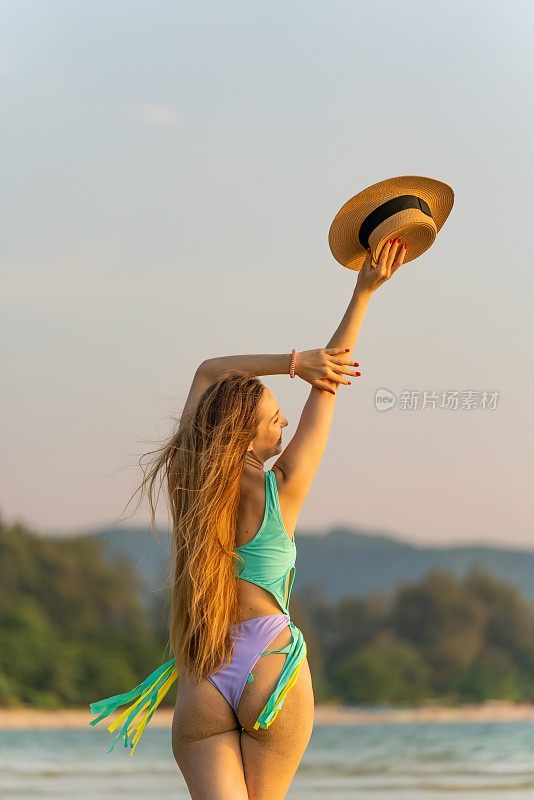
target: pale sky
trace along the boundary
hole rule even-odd
[[[330,441],[297,526],[320,533],[339,523],[429,544],[473,542],[529,546],[533,539],[532,314],[534,287],[532,260],[533,4],[526,2],[323,2],[23,2],[2,2],[0,36],[1,135],[1,317],[3,393],[0,513],[8,522],[19,520],[40,531],[72,532],[115,523],[140,479],[138,456],[159,445],[182,409],[195,368],[205,358],[234,353],[286,353],[325,346],[345,311],[358,274],[338,265],[328,247],[328,229],[341,204],[366,186],[394,175],[426,175],[452,185],[456,205],[433,246],[375,293],[353,354],[364,374],[339,391]],[[375,410],[375,390],[385,388],[398,396],[404,391],[499,391],[496,409]],[[284,442],[294,433],[310,384],[279,375],[262,378],[276,395],[289,422]],[[149,520],[146,503],[128,522],[139,525]],[[166,526],[167,514],[162,497],[158,524]]]

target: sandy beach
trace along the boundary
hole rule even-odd
[[[504,701],[493,701],[483,704],[455,707],[425,706],[402,709],[392,709],[368,710],[343,706],[318,705],[315,709],[315,725],[344,725],[385,723],[444,722],[492,722],[534,720],[534,704],[515,704]],[[25,709],[0,709],[0,730],[29,729],[85,729],[94,715],[87,709],[42,710]],[[170,707],[156,710],[150,723],[151,727],[167,727],[171,724],[173,711]],[[103,728],[104,720],[99,725]]]

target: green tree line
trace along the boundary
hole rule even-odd
[[[118,560],[112,565],[105,563],[102,545],[90,537],[55,539],[34,535],[20,524],[9,526],[0,520],[0,706],[27,706],[45,708],[79,706],[131,688],[163,661],[165,646],[163,628],[155,630],[142,606],[137,573],[128,559]]]
[[[462,581],[445,571],[432,569],[420,582],[400,585],[392,595],[372,594],[362,598],[346,598],[332,606],[312,596],[306,602],[301,598],[302,629],[305,634],[309,630],[313,643],[310,665],[314,673],[313,656],[317,659],[315,695],[325,702],[334,700],[349,704],[369,704],[406,705],[428,701],[450,704],[477,702],[493,699],[534,702],[534,609],[516,588],[478,568],[473,568]]]
[[[420,582],[400,585],[390,594],[370,594],[363,598],[346,598],[333,605],[310,589],[293,596],[291,615],[306,637],[316,702],[340,702],[350,704],[411,704],[429,700],[450,704],[498,699],[534,702],[534,610],[515,587],[475,568],[461,581],[444,571],[431,571]],[[91,537],[56,539],[37,536],[20,524],[8,525],[0,520],[0,705],[50,708],[87,706],[89,702],[130,689],[169,656],[163,603],[156,624],[143,605],[138,575],[128,559],[107,563],[101,543]],[[163,704],[174,703],[174,686]]]

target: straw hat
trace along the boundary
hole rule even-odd
[[[454,201],[454,191],[447,184],[431,178],[419,176],[398,176],[381,181],[366,188],[348,200],[336,214],[329,231],[329,245],[334,258],[345,267],[359,271],[363,265],[369,246],[375,263],[385,242],[389,239],[398,237],[408,245],[403,264],[415,259],[430,248],[452,209]]]

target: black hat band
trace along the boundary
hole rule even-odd
[[[384,221],[398,212],[412,208],[417,208],[427,215],[432,217],[431,211],[428,205],[424,199],[414,195],[402,195],[387,201],[376,208],[365,218],[360,227],[359,234],[359,242],[366,251],[369,247],[369,238],[373,231]]]

